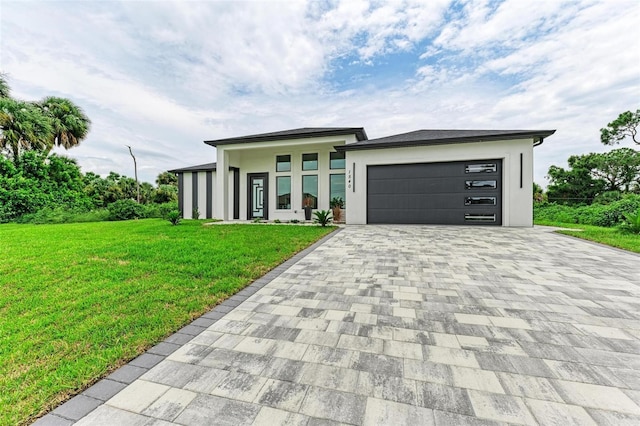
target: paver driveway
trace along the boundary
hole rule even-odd
[[[211,325],[97,408],[77,424],[203,424],[264,425],[363,424],[562,424],[640,424],[640,257],[550,233],[546,228],[522,229],[409,226],[351,226],[338,233],[219,319],[210,316]]]

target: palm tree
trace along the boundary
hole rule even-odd
[[[0,150],[4,150],[10,152],[15,160],[19,158],[21,149],[34,149],[42,151],[46,151],[51,149],[53,130],[50,120],[32,103],[16,100],[6,97],[0,97]]]
[[[53,130],[53,138],[52,145],[59,146],[68,149],[78,145],[87,135],[89,131],[91,122],[81,109],[68,99],[55,97],[48,97],[38,104],[45,115],[50,119]]]
[[[9,98],[10,96],[10,89],[8,84],[6,80],[5,74],[0,73],[0,98]]]

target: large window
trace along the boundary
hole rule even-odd
[[[330,155],[330,169],[345,169],[345,153],[343,152],[331,152]]]
[[[302,170],[305,171],[314,170],[318,170],[318,156],[317,152],[312,154],[302,154]]]
[[[291,171],[291,156],[289,155],[277,155],[276,158],[276,172],[287,172]]]
[[[346,201],[345,192],[345,174],[344,173],[340,174],[330,174],[330,201],[337,197],[341,198],[344,203]]]
[[[277,209],[291,209],[291,176],[277,176],[276,179],[277,203]]]
[[[302,189],[303,207],[308,205],[314,209],[317,209],[318,189],[318,175],[302,175]]]

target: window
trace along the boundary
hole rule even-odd
[[[344,173],[340,174],[330,174],[330,202],[334,198],[338,197],[345,201],[345,174]]]
[[[291,209],[291,176],[277,176],[276,179],[277,205],[277,209]]]
[[[465,197],[465,205],[496,205],[496,197]]]
[[[485,214],[481,213],[477,214],[470,214],[466,213],[464,217],[465,222],[466,221],[481,222],[495,222],[496,220],[496,215],[494,214]]]
[[[345,153],[343,152],[331,152],[330,155],[330,169],[345,169]]]
[[[306,171],[309,170],[318,170],[318,155],[319,154],[316,153],[312,154],[302,154],[302,170]]]
[[[291,156],[289,155],[277,155],[276,158],[276,172],[287,172],[291,171]]]
[[[472,189],[496,189],[497,187],[497,181],[495,180],[468,180],[466,181],[465,182],[465,186],[467,190]]]
[[[470,164],[466,165],[465,169],[465,173],[493,173],[497,171],[497,165],[494,163],[486,163],[484,164]]]
[[[303,207],[308,205],[314,209],[317,209],[318,187],[318,175],[302,175],[302,189]]]

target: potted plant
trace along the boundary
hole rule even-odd
[[[305,213],[305,220],[309,221],[311,219],[313,207],[313,200],[312,196],[308,195],[306,195],[303,199],[303,209]]]
[[[344,207],[344,200],[340,197],[335,197],[331,199],[330,203],[330,207],[332,211],[333,219],[334,222],[340,222],[342,219],[342,210]]]

